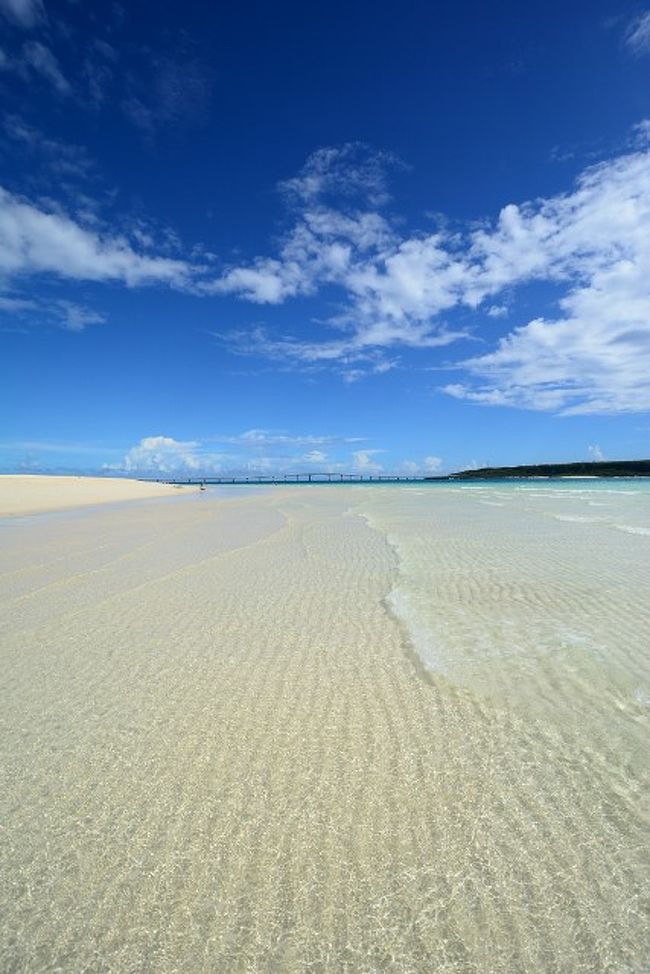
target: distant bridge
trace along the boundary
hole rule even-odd
[[[303,472],[280,475],[220,476],[198,476],[176,479],[156,478],[155,482],[177,485],[274,485],[343,483],[347,484],[370,483],[424,483],[433,480],[444,480],[446,477],[440,477],[387,474],[372,474],[329,472],[320,473],[316,472],[307,473]]]

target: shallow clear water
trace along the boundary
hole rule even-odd
[[[483,826],[489,836],[490,860],[470,880],[489,897],[486,873],[518,871],[523,887],[504,887],[500,908],[514,929],[524,930],[534,911],[557,950],[572,929],[591,945],[593,971],[646,972],[648,953],[643,937],[632,947],[634,920],[640,933],[648,900],[648,808],[644,801],[649,781],[650,653],[650,482],[577,480],[566,482],[491,482],[402,488],[391,492],[367,491],[356,509],[388,539],[397,559],[388,603],[433,685],[459,688],[475,702],[475,728],[483,726],[482,756],[515,774],[496,806],[487,799]],[[573,944],[572,953],[538,969],[581,970],[583,960]],[[489,726],[497,713],[510,729],[498,742],[490,741]],[[619,923],[613,946],[599,951],[596,944]],[[552,902],[564,899],[566,914],[553,913]]]
[[[14,972],[113,972],[265,974],[645,974],[649,970],[647,816],[649,688],[650,484],[639,482],[551,482],[271,489],[225,498],[212,489],[185,499],[1,523],[0,716],[0,969]]]

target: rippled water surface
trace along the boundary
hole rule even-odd
[[[24,519],[2,525],[0,689],[0,969],[13,972],[221,972],[463,974],[645,974],[650,968],[647,933],[648,733],[650,698],[650,484],[582,481],[273,490],[223,499],[211,490],[179,504],[140,504],[88,513]]]

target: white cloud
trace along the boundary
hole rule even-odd
[[[483,383],[470,385],[452,384],[446,390],[454,396],[489,405],[521,406],[531,409],[560,411],[565,414],[630,412],[650,409],[650,234],[650,155],[639,153],[595,167],[583,176],[575,193],[507,214],[493,235],[482,233],[474,243],[489,254],[482,285],[495,278],[512,281],[517,267],[517,252],[520,247],[534,275],[571,283],[559,305],[561,314],[553,319],[539,318],[517,328],[500,341],[496,350],[462,363]]]
[[[69,331],[80,332],[88,325],[102,323],[107,319],[104,315],[92,309],[69,300],[51,300],[28,298],[23,297],[18,293],[8,293],[4,294],[0,292],[0,313],[10,314],[14,319],[34,320],[40,324],[44,322],[52,323]]]
[[[77,332],[83,331],[87,325],[103,323],[106,319],[104,315],[100,313],[70,301],[62,300],[57,303],[57,311],[66,329],[70,331]]]
[[[405,472],[412,475],[423,474],[431,474],[439,471],[442,466],[443,462],[441,458],[434,456],[426,456],[420,461],[404,460],[401,465],[401,469]]]
[[[337,367],[347,382],[392,366],[383,351],[398,345],[422,349],[441,347],[470,336],[466,328],[446,327],[443,316],[454,309],[499,318],[509,313],[513,290],[519,285],[545,281],[559,289],[558,312],[520,324],[491,351],[460,363],[475,380],[448,384],[448,393],[474,402],[569,412],[611,412],[647,409],[650,401],[649,333],[650,329],[650,152],[638,151],[585,170],[571,193],[532,202],[504,206],[497,221],[461,236],[441,229],[434,233],[404,235],[380,213],[322,205],[323,186],[329,187],[328,164],[341,180],[347,155],[323,149],[288,188],[303,206],[275,258],[259,258],[250,265],[231,268],[208,288],[260,302],[276,303],[334,286],[344,295],[341,310],[327,322],[339,336],[321,339],[271,335],[261,327],[227,336],[236,350],[313,367]],[[357,162],[352,167],[351,187],[360,182]]]
[[[402,241],[395,238],[388,224],[378,213],[360,213],[352,216],[323,209],[306,211],[283,244],[279,259],[258,259],[249,267],[232,268],[208,289],[213,292],[233,293],[258,303],[280,303],[291,297],[313,294],[322,286],[335,285],[344,289],[348,306],[329,322],[334,328],[347,334],[342,338],[315,342],[283,337],[278,339],[269,338],[262,328],[238,337],[251,352],[282,358],[314,361],[356,360],[368,349],[387,348],[397,344],[420,348],[439,347],[468,336],[465,330],[431,326],[435,316],[458,303],[457,290],[462,278],[462,271],[443,249],[439,235]]]
[[[604,461],[606,458],[602,450],[599,445],[596,444],[588,446],[588,452],[591,460],[596,461]]]
[[[144,231],[126,236],[101,231],[100,221],[81,223],[53,204],[35,203],[0,189],[0,273],[5,280],[33,274],[52,274],[66,279],[121,282],[129,286],[160,283],[204,294],[234,294],[257,303],[275,304],[327,290],[328,302],[334,293],[341,299],[323,337],[272,333],[261,327],[218,336],[238,353],[262,355],[302,371],[336,368],[348,383],[395,368],[397,360],[388,353],[396,348],[438,349],[471,335],[467,328],[445,323],[448,314],[459,309],[479,322],[484,314],[499,320],[506,309],[517,325],[492,348],[457,364],[468,376],[446,385],[447,393],[474,403],[574,413],[635,411],[650,407],[650,151],[641,149],[586,170],[569,193],[503,208],[497,220],[461,235],[442,228],[433,233],[409,233],[378,211],[354,207],[355,195],[376,205],[385,197],[382,157],[374,155],[364,163],[360,147],[318,152],[284,192],[298,205],[292,227],[282,240],[277,255],[226,269],[219,279],[208,281],[205,267],[151,252],[153,236]],[[559,295],[556,308],[518,322],[512,296],[518,284],[551,283]],[[13,137],[29,144],[42,138],[15,118],[8,121]],[[96,311],[66,312],[71,327],[90,323]],[[341,188],[336,207],[323,202]],[[646,123],[640,123],[635,139],[639,147]]]
[[[114,465],[107,465],[107,469],[118,469],[130,473],[147,472],[165,475],[184,472],[209,473],[219,469],[217,458],[202,456],[197,450],[199,443],[195,441],[178,441],[170,437],[159,435],[144,438],[135,446],[128,451],[121,463]]]
[[[8,19],[22,27],[29,28],[34,26],[44,18],[44,11],[42,0],[0,0],[0,10]]]
[[[47,210],[0,188],[0,273],[6,278],[21,275],[47,273],[70,279],[100,281],[118,281],[131,286],[156,283],[182,286],[187,283],[190,272],[189,265],[183,261],[148,255],[135,251],[124,237],[103,235],[83,227],[68,216],[58,211]]]
[[[586,170],[572,193],[530,203],[505,205],[495,225],[485,225],[463,237],[441,230],[432,234],[403,236],[380,213],[328,208],[320,203],[323,186],[329,186],[328,164],[332,161],[334,174],[342,179],[347,155],[326,149],[312,158],[303,172],[286,186],[304,205],[275,258],[259,258],[250,265],[232,268],[209,288],[259,302],[277,303],[333,285],[343,290],[343,309],[328,322],[343,335],[319,340],[272,336],[262,328],[227,336],[238,351],[316,366],[336,366],[349,383],[394,364],[381,351],[399,345],[423,349],[443,346],[469,336],[466,329],[445,327],[441,315],[455,308],[476,309],[485,301],[526,282],[547,281],[564,288],[559,317],[537,319],[505,336],[496,350],[460,363],[476,376],[488,380],[482,385],[451,383],[449,393],[477,402],[571,411],[611,411],[646,408],[647,382],[627,364],[639,355],[647,362],[648,247],[646,243],[650,200],[649,153],[638,152]],[[485,312],[496,319],[508,314],[508,304],[492,302]],[[351,187],[361,182],[353,165]]]
[[[633,126],[632,143],[635,148],[642,149],[647,148],[650,144],[650,119],[646,118]]]
[[[163,435],[145,437],[129,450],[120,462],[106,465],[107,469],[133,474],[169,476],[222,476],[308,472],[324,466],[330,471],[351,469],[350,461],[342,462],[320,447],[328,445],[337,450],[362,441],[360,437],[318,436],[310,434],[294,435],[288,433],[261,429],[253,429],[237,435],[219,435],[206,438],[182,441]],[[354,469],[375,469],[371,457],[380,450],[367,450],[354,453],[353,458],[358,462]],[[224,450],[213,448],[217,444],[226,446]]]
[[[331,436],[322,436],[309,434],[305,435],[292,435],[282,431],[254,428],[236,436],[214,438],[233,444],[241,444],[249,447],[262,448],[266,449],[273,446],[290,447],[319,446],[337,442],[339,438]],[[345,438],[343,442],[355,441]]]
[[[305,269],[290,261],[285,262],[269,259],[256,261],[254,266],[234,268],[227,272],[212,288],[213,293],[236,293],[247,300],[262,304],[277,304],[283,302],[286,298],[308,293],[314,288]]]
[[[564,414],[625,412],[650,409],[650,234],[650,153],[635,153],[595,167],[583,174],[574,193],[518,208],[507,207],[495,231],[475,234],[472,251],[485,255],[474,285],[479,296],[497,286],[514,284],[519,274],[529,278],[554,281],[566,286],[556,318],[540,317],[518,327],[500,341],[496,350],[461,363],[480,381],[471,385],[455,383],[445,387],[450,394],[478,403],[557,411]]]
[[[374,456],[383,452],[381,449],[371,449],[352,452],[352,464],[355,471],[362,473],[367,473],[378,472],[382,470],[383,466],[373,459]]]
[[[308,463],[313,463],[318,464],[326,462],[328,457],[326,453],[320,450],[313,450],[304,455],[303,460]]]
[[[290,200],[302,203],[311,203],[322,200],[326,196],[362,196],[373,206],[381,205],[388,200],[386,173],[387,166],[398,165],[398,160],[390,154],[370,150],[362,143],[356,142],[333,147],[322,148],[313,153],[296,176],[280,184],[280,189]]]
[[[628,28],[625,38],[627,45],[635,54],[639,55],[650,52],[650,10],[643,13],[632,21]]]

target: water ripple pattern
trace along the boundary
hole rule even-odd
[[[299,488],[224,500],[206,492],[181,505],[152,504],[4,523],[1,562],[0,970],[13,973],[228,974],[639,974],[647,970],[647,819],[642,801],[647,772],[650,545],[650,492],[607,493],[589,485],[521,490],[491,484],[488,488]]]

